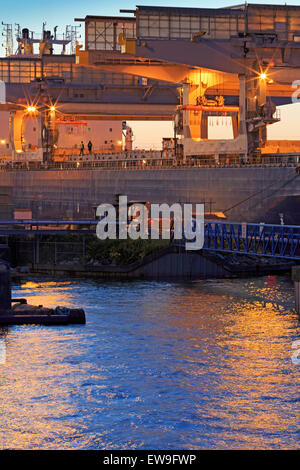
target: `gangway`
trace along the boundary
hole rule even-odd
[[[207,250],[228,253],[252,255],[266,257],[290,259],[295,261],[300,260],[300,226],[276,225],[244,223],[216,222],[205,222],[204,237],[204,245],[203,250]]]

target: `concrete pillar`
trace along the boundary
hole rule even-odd
[[[200,129],[200,138],[203,139],[208,139],[208,116],[206,112],[202,112],[201,114]]]
[[[300,314],[300,266],[296,266],[292,268],[292,278],[294,282],[295,290],[295,305],[297,313]]]
[[[233,138],[235,139],[237,138],[239,134],[238,125],[238,116],[235,112],[235,114],[232,114],[231,117],[233,133]]]
[[[261,108],[266,105],[267,82],[266,79],[259,79],[258,82],[258,94],[257,103],[260,108]],[[259,132],[259,147],[264,147],[266,143],[267,137],[267,128],[265,124],[263,127],[260,127]]]
[[[183,110],[183,137],[186,138],[191,138],[190,128],[189,115],[189,111],[187,110]],[[185,106],[189,104],[189,92],[190,84],[186,83],[183,86],[182,100],[183,100],[182,104]]]
[[[267,88],[267,84],[266,79],[258,79],[258,87],[257,100],[257,104],[260,106],[262,106],[266,104],[266,98]]]
[[[197,113],[187,110],[183,110],[183,134],[184,138],[189,138],[198,139],[202,138],[207,139],[207,116],[200,111],[197,111]],[[183,85],[183,92],[182,97],[184,106],[193,105],[197,105],[197,99],[204,94],[204,90],[200,84],[194,83],[187,83]]]
[[[246,88],[247,110],[247,118],[251,117],[256,116],[257,110],[258,101],[259,87],[259,80],[258,76],[255,72],[251,73],[253,74],[247,75],[246,82]]]

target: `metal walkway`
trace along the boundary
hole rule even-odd
[[[281,258],[295,260],[300,260],[300,226],[273,225],[263,224],[256,224],[216,222],[205,222],[205,241],[203,249],[207,250],[230,253],[235,253],[276,258]]]

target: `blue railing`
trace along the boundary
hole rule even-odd
[[[234,223],[222,222],[205,222],[205,240],[203,249],[231,253],[235,253],[296,260],[300,260],[300,226],[273,225],[263,224]]]

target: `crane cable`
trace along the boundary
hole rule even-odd
[[[274,182],[268,186],[259,191],[258,191],[253,194],[249,196],[245,199],[237,203],[222,212],[224,213],[228,212],[247,201],[260,194],[269,189],[276,184],[282,182],[280,181],[285,181],[286,183],[293,180],[299,176],[298,172],[295,176],[294,172],[293,171],[294,176],[292,178],[284,180],[284,179],[277,181]]]

